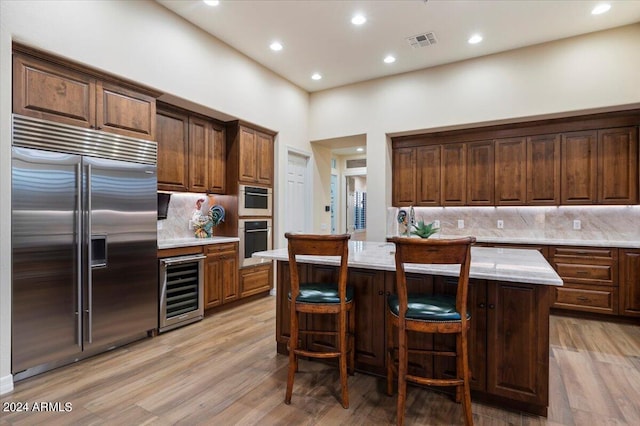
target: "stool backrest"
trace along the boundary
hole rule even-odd
[[[299,275],[296,260],[296,255],[329,256],[340,256],[339,276],[338,281],[341,304],[345,304],[346,294],[346,288],[348,269],[348,242],[350,238],[350,234],[331,235],[327,234],[309,234],[285,233],[285,237],[288,241],[288,247],[291,287],[291,300],[295,301],[299,293]]]
[[[425,239],[401,237],[393,237],[386,240],[395,244],[396,281],[399,305],[399,318],[404,319],[407,308],[407,298],[406,277],[404,265],[408,263],[417,264],[459,264],[460,268],[456,296],[456,309],[460,314],[463,324],[466,322],[468,283],[471,257],[470,248],[476,242],[476,237],[468,237],[453,239]]]

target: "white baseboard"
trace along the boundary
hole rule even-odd
[[[13,378],[11,374],[8,375],[3,377],[0,377],[0,395],[11,392],[14,388],[13,383]]]

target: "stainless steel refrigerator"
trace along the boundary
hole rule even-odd
[[[156,143],[14,115],[13,120],[12,175],[12,372],[16,381],[143,337],[158,326],[157,210]]]

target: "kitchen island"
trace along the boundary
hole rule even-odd
[[[562,286],[562,281],[555,271],[537,250],[472,247],[469,292],[469,309],[472,317],[469,338],[473,399],[546,417],[548,407],[549,383],[549,311],[553,286]],[[395,272],[394,245],[389,243],[353,241],[349,245],[349,283],[355,288],[356,308],[356,369],[361,372],[377,375],[386,375],[386,337],[385,328],[386,296],[395,292]],[[287,301],[289,286],[288,252],[285,248],[255,253],[255,257],[277,260],[276,340],[278,353],[285,354],[289,335],[289,307]],[[456,266],[434,265],[406,265],[407,281],[410,292],[436,293],[453,293],[458,272]],[[313,256],[298,256],[301,281],[318,281],[337,280],[338,258],[320,258]],[[442,377],[455,375],[455,361],[421,355],[410,357],[410,370]],[[412,337],[413,346],[424,348],[451,349],[455,343],[455,337],[429,335]],[[301,326],[318,330],[334,327],[334,318],[301,316]],[[335,342],[326,337],[309,336],[305,344],[316,349],[327,349],[335,347]]]

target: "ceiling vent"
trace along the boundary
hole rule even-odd
[[[434,32],[425,32],[427,33],[419,34],[411,37],[405,38],[413,49],[418,48],[427,47],[436,44],[437,40]]]

